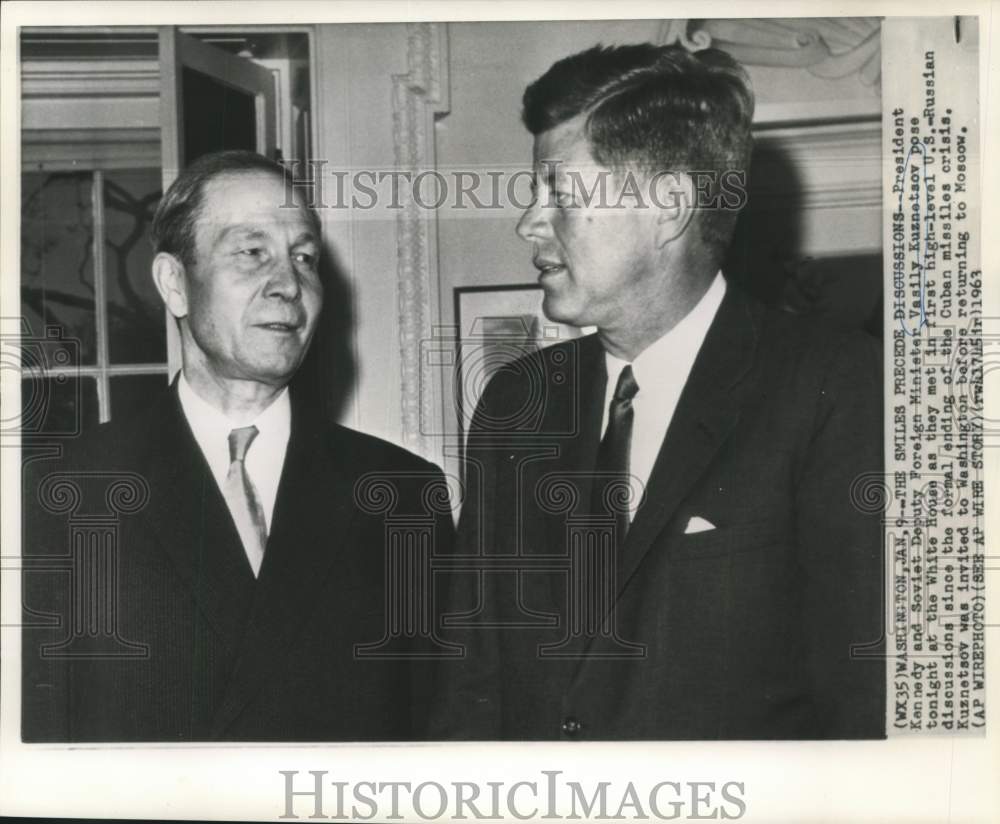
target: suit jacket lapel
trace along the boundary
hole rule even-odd
[[[318,602],[321,587],[325,584],[335,560],[344,558],[337,548],[350,546],[349,529],[355,510],[353,503],[354,476],[349,470],[349,456],[331,453],[328,434],[331,430],[315,414],[296,404],[293,398],[293,422],[265,555],[244,640],[229,688],[213,721],[212,737],[220,737],[252,698],[292,642],[298,628]]]
[[[750,302],[730,284],[691,370],[646,486],[646,499],[635,515],[625,541],[623,571],[618,583],[615,599],[616,603],[653,545],[656,538],[668,524],[684,497],[698,481],[738,421],[740,410],[740,382],[749,370],[755,355],[756,329]],[[574,671],[574,679],[586,669],[589,653],[598,637],[587,636]]]
[[[664,529],[684,497],[700,478],[738,421],[740,410],[740,382],[749,370],[755,356],[756,330],[751,303],[730,284],[726,295],[709,330],[686,383],[647,484],[646,499],[636,514],[626,540],[624,572],[618,590],[619,596],[634,574],[659,533]]]
[[[224,499],[184,417],[175,384],[161,402],[155,404],[150,429],[150,452],[146,462],[151,495],[145,514],[156,538],[169,556],[179,574],[191,589],[195,602],[217,632],[234,651],[242,638],[253,589],[253,577]]]

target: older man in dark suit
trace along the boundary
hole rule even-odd
[[[287,388],[312,340],[323,299],[319,219],[286,185],[282,167],[250,152],[227,152],[203,157],[183,171],[163,199],[155,216],[153,278],[180,331],[183,367],[176,381],[141,414],[116,419],[54,461],[33,461],[26,472],[25,593],[22,716],[25,741],[348,740],[407,740],[421,734],[428,684],[413,660],[419,637],[387,636],[386,614],[403,609],[389,598],[423,603],[425,592],[386,590],[386,527],[378,497],[387,494],[414,530],[414,540],[449,544],[452,527],[447,506],[433,507],[444,481],[438,468],[387,443],[328,422]]]
[[[880,358],[874,340],[760,306],[725,279],[720,269],[737,217],[751,149],[752,94],[744,70],[723,52],[639,45],[588,50],[559,61],[524,93],[524,122],[534,136],[535,198],[517,228],[532,250],[549,319],[596,329],[596,334],[545,349],[500,372],[486,388],[468,435],[467,492],[459,528],[460,562],[450,584],[445,625],[469,647],[466,660],[442,667],[438,736],[516,739],[658,739],[875,738],[884,736],[884,663],[881,659],[882,534],[879,516],[854,505],[853,481],[882,467]]]

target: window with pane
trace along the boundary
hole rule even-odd
[[[42,424],[30,430],[51,435],[71,433],[140,408],[180,364],[176,328],[168,317],[151,279],[150,223],[162,191],[179,168],[204,153],[226,148],[248,148],[274,157],[308,157],[310,105],[308,27],[286,27],[248,32],[229,26],[204,27],[187,35],[175,27],[55,27],[25,27],[20,34],[21,146],[21,289],[22,339],[43,339],[44,357],[22,354],[22,419]]]
[[[121,407],[124,399],[140,401],[156,384],[162,385],[167,376],[165,314],[149,273],[151,261],[150,224],[161,194],[161,175],[159,168],[29,171],[22,174],[21,225],[21,297],[23,317],[35,336],[44,336],[49,329],[71,342],[62,356],[50,358],[46,370],[51,408],[44,426],[59,427],[61,418],[76,416],[85,426],[109,420],[115,407]],[[23,382],[22,404],[26,413],[40,389],[29,380]],[[77,402],[82,406],[75,410],[68,407]]]

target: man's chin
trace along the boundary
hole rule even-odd
[[[273,386],[283,386],[289,383],[296,372],[301,362],[301,358],[293,359],[276,358],[272,360],[258,361],[244,371],[255,380]]]
[[[559,296],[553,296],[546,292],[542,304],[542,311],[546,318],[552,322],[565,324],[575,326],[579,325],[579,313],[573,311],[572,307],[568,306],[565,300],[560,300]]]

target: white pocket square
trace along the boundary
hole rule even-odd
[[[688,522],[685,529],[684,534],[690,534],[713,530],[716,528],[714,524],[699,516],[693,516]]]

